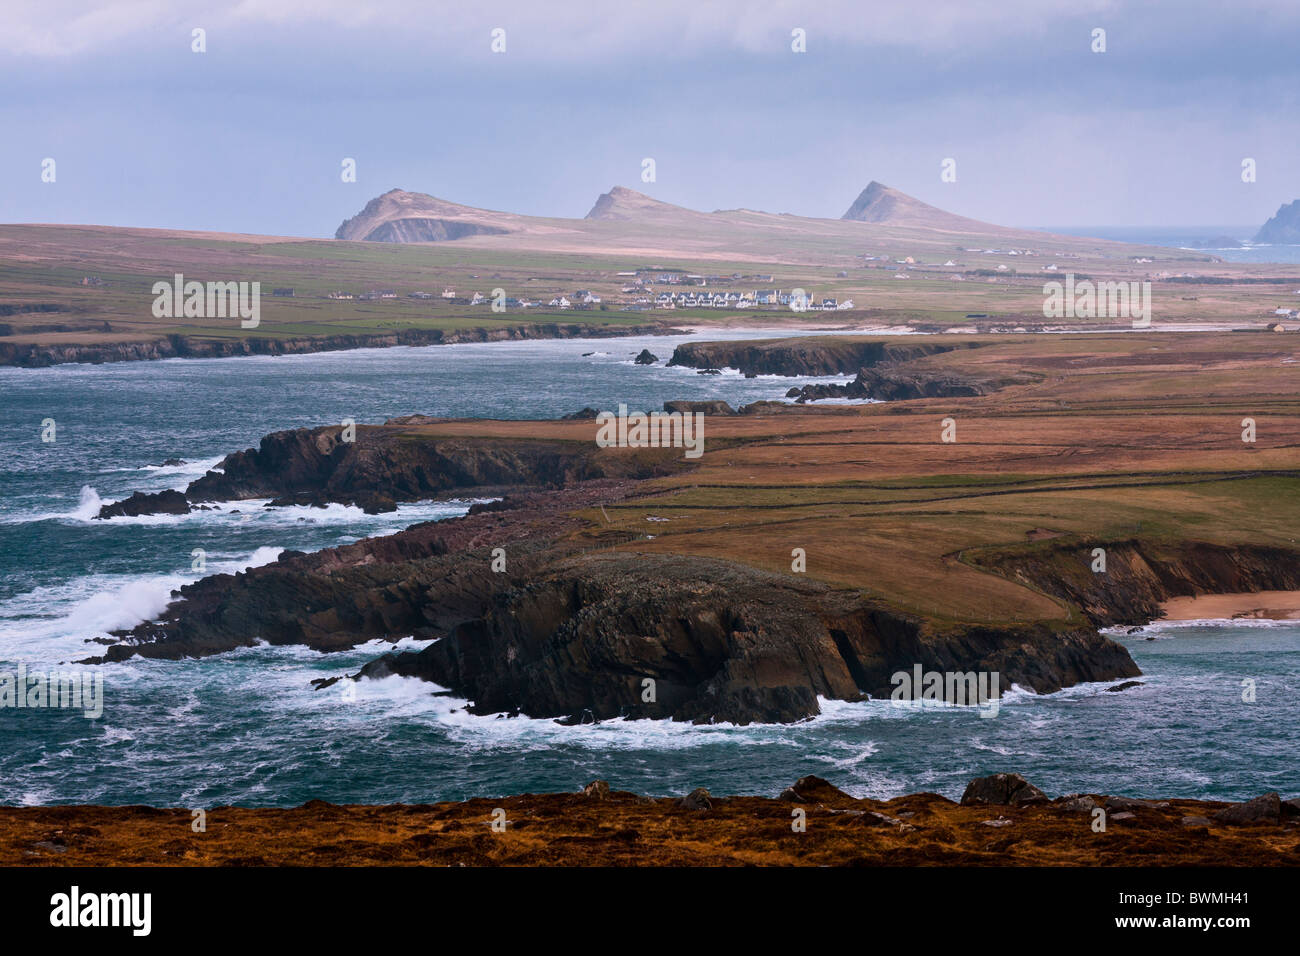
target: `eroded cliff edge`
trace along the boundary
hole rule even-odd
[[[386,332],[308,336],[281,336],[251,335],[240,338],[207,338],[176,333],[163,337],[130,341],[109,341],[75,344],[24,343],[0,340],[0,366],[40,368],[69,363],[98,364],[123,361],[144,361],[177,358],[220,358],[303,354],[356,349],[506,341],[530,339],[601,338],[647,335],[678,334],[682,331],[662,324],[615,326],[592,323],[523,323],[502,328],[429,329],[411,328]]]
[[[738,559],[743,543],[720,555],[690,553],[691,518],[663,542],[648,543],[659,524],[611,523],[605,511],[661,508],[665,487],[681,488],[697,465],[672,448],[604,449],[595,445],[595,422],[473,422],[409,416],[378,426],[358,426],[352,442],[335,426],[274,433],[190,485],[178,504],[265,498],[281,504],[363,503],[370,507],[432,497],[502,498],[467,515],[312,554],[284,553],[277,562],[233,575],[216,575],[187,586],[159,618],[121,634],[102,659],[202,657],[262,641],[330,651],[409,635],[433,642],[419,651],[383,655],[362,670],[361,679],[397,674],[427,679],[471,701],[471,709],[582,721],[622,716],[704,721],[793,721],[819,713],[818,700],[889,695],[892,674],[900,671],[997,672],[1002,683],[1048,693],[1081,682],[1133,677],[1139,672],[1125,648],[1097,632],[1098,625],[1147,622],[1168,597],[1201,593],[1300,587],[1297,555],[1283,547],[1133,538],[1106,540],[1067,534],[1009,545],[969,548],[953,556],[969,569],[1018,583],[1024,595],[1051,595],[1032,620],[1017,620],[1013,606],[991,617],[956,620],[910,611],[885,589],[868,598],[871,579],[847,587]],[[788,409],[774,443],[743,416],[723,417],[710,439],[710,455],[737,456],[751,442],[756,454],[788,454],[784,436],[801,421],[814,430],[827,416]],[[775,512],[770,505],[748,514],[726,511],[728,523],[769,522]],[[1097,546],[1108,551],[1107,573],[1092,572],[1089,558]],[[843,425],[863,420],[856,411],[844,409]]]
[[[192,484],[186,493],[191,502],[268,497],[284,502],[360,501],[375,496],[405,499],[491,491],[506,498],[458,519],[422,524],[396,534],[310,554],[286,552],[274,563],[233,575],[215,575],[183,588],[160,618],[120,634],[101,659],[202,657],[262,641],[331,650],[410,635],[435,642],[417,652],[384,655],[363,670],[366,677],[402,674],[430,680],[470,699],[478,712],[518,712],[577,721],[629,716],[701,721],[792,721],[819,713],[818,698],[849,699],[890,693],[890,675],[919,663],[927,670],[998,672],[1003,682],[1047,693],[1076,683],[1134,676],[1139,672],[1125,649],[1085,624],[1038,622],[999,625],[934,621],[802,576],[767,572],[738,561],[638,551],[635,536],[603,531],[581,512],[648,494],[654,479],[689,466],[667,448],[601,455],[592,443],[540,437],[526,440],[423,433],[439,420],[413,416],[383,426],[359,427],[356,442],[341,442],[338,427],[277,432]],[[1156,577],[1142,599],[1159,603]],[[493,570],[496,548],[505,552],[504,569]]]

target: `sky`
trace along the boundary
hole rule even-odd
[[[246,0],[224,4],[187,0],[6,0],[0,9],[0,222],[84,223],[324,237],[373,197],[395,186],[470,205],[536,215],[581,217],[601,192],[620,184],[693,209],[745,208],[838,218],[872,179],[962,215],[1011,226],[1128,226],[1257,225],[1300,194],[1300,5],[1296,0],[937,0],[908,4],[861,1],[668,0],[605,2],[386,0]],[[655,160],[655,181],[641,181],[645,158]],[[193,52],[193,30],[204,30],[206,52]],[[356,182],[343,182],[342,163],[356,162]],[[1243,183],[1242,162],[1254,159],[1255,181]],[[504,53],[491,49],[496,29],[504,30]],[[42,180],[46,159],[54,159],[54,183]],[[946,159],[954,159],[955,182],[942,179]],[[794,52],[794,30],[804,31],[805,52]],[[1105,52],[1093,52],[1097,29],[1105,31]]]

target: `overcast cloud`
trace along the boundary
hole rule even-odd
[[[747,207],[823,216],[840,214],[873,178],[955,212],[1010,225],[1242,225],[1259,223],[1299,194],[1300,4],[1287,0],[1223,3],[1010,0],[889,4],[833,2],[443,3],[274,0],[228,4],[134,0],[94,4],[51,0],[0,6],[0,119],[6,135],[0,158],[0,221],[76,222],[324,236],[376,194],[396,186],[471,204],[541,215],[582,216],[600,192],[620,183],[696,209]],[[357,159],[358,183],[340,182],[342,158]],[[505,27],[507,53],[490,52],[490,30]],[[656,158],[657,182],[640,182],[641,158]],[[957,183],[940,182],[940,162],[957,159]],[[207,53],[189,51],[194,27],[207,30]],[[794,27],[807,30],[807,53],[790,52]],[[57,161],[57,183],[41,183],[41,160]],[[1091,53],[1091,31],[1106,29],[1107,53]],[[1256,159],[1258,182],[1241,182],[1241,161]]]

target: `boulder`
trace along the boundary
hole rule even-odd
[[[852,797],[822,778],[812,775],[808,775],[799,779],[793,786],[785,789],[780,796],[781,800],[791,802],[824,803],[828,804],[857,803]]]
[[[585,786],[581,792],[584,797],[601,801],[608,800],[610,792],[610,787],[607,781],[597,779]]]
[[[658,357],[656,356],[647,349],[643,349],[634,360],[634,364],[639,365],[653,365],[659,361]]]
[[[1141,799],[1129,798],[1121,796],[1106,796],[1105,801],[1105,806],[1108,811],[1132,811],[1138,809],[1162,809],[1170,807],[1166,800],[1159,802]]]
[[[383,513],[393,512],[397,510],[397,504],[393,498],[380,493],[375,493],[357,497],[356,505],[362,508],[364,513],[372,515]]]
[[[1091,796],[1079,794],[1060,797],[1055,803],[1058,808],[1070,812],[1081,812],[1090,813],[1097,806],[1096,802]]]
[[[871,827],[896,827],[908,830],[915,829],[899,818],[875,811],[867,811],[854,817],[854,822],[859,825]]]
[[[1217,822],[1237,825],[1279,823],[1282,815],[1282,804],[1278,792],[1269,792],[1245,802],[1231,805],[1215,813],[1213,817]]]
[[[1117,692],[1136,687],[1144,686],[1144,682],[1138,681],[1125,681],[1125,682],[1105,688],[1106,692]]]
[[[710,810],[712,806],[712,799],[708,790],[701,787],[693,790],[687,795],[677,800],[677,806],[689,810]]]
[[[683,400],[665,401],[664,406],[664,412],[687,414],[701,412],[707,415],[736,415],[736,411],[726,401],[716,400],[694,401]]]
[[[155,493],[136,492],[127,498],[111,504],[102,506],[97,516],[98,519],[106,519],[114,517],[165,514],[183,515],[190,512],[191,506],[185,494],[179,491],[168,490]]]
[[[1048,802],[1047,795],[1017,774],[1000,773],[972,780],[968,785],[960,801],[962,806],[996,805],[1022,805]]]

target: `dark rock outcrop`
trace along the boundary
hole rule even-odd
[[[238,338],[205,338],[175,334],[156,339],[76,344],[48,344],[0,342],[0,366],[43,367],[67,363],[101,364],[110,362],[155,360],[173,358],[220,358],[261,355],[286,355],[357,349],[536,339],[589,338],[607,338],[640,335],[679,334],[683,331],[662,325],[616,326],[587,323],[531,323],[495,328],[474,328],[455,330],[409,328],[385,332],[273,338],[255,335]]]
[[[1139,681],[1127,681],[1106,688],[1106,692],[1119,692],[1136,687],[1144,686],[1143,682]]]
[[[1007,385],[1024,383],[1028,378],[998,379],[976,377],[971,375],[917,370],[884,365],[860,370],[853,381],[845,384],[825,383],[809,384],[798,390],[792,390],[799,404],[829,398],[870,399],[893,401],[926,398],[973,397],[983,395]]]
[[[639,365],[653,365],[659,361],[658,357],[656,356],[647,349],[643,349],[634,360],[634,364]]]
[[[630,482],[603,480],[560,491],[515,491],[516,510],[419,524],[399,533],[310,554],[285,551],[275,562],[234,574],[211,575],[172,593],[176,600],[159,618],[114,635],[120,641],[87,663],[120,661],[135,656],[165,659],[208,656],[263,641],[273,645],[302,645],[321,651],[341,650],[374,639],[396,639],[410,634],[428,640],[481,615],[499,591],[511,588],[539,573],[542,563],[565,553],[553,540],[582,525],[568,510],[616,501],[630,493]],[[508,548],[507,574],[491,571],[491,548]]]
[[[217,468],[190,483],[185,492],[137,493],[124,501],[102,508],[99,517],[108,518],[124,514],[185,513],[195,503],[268,498],[273,506],[353,504],[372,514],[395,511],[398,502],[430,499],[470,490],[495,490],[504,487],[556,487],[606,477],[648,477],[681,467],[668,450],[658,457],[632,459],[598,455],[595,444],[526,439],[496,440],[421,437],[418,441],[398,427],[358,426],[353,441],[345,441],[342,426],[290,430],[265,435],[257,448],[229,454]],[[432,420],[414,416],[388,423],[415,427]]]
[[[1048,542],[1009,549],[984,549],[966,554],[970,563],[1033,586],[1078,606],[1095,626],[1123,625],[1160,618],[1162,603],[1174,597],[1213,593],[1242,593],[1266,590],[1300,590],[1300,553],[1266,545],[1226,546],[1201,542],[1170,544],[1133,540],[1109,541],[1055,538]],[[1107,561],[1105,574],[1091,571],[1093,547],[1104,547]]]
[[[690,401],[686,400],[673,400],[665,402],[663,408],[665,412],[688,414],[698,412],[708,415],[733,415],[737,414],[730,404],[721,400]]]
[[[809,775],[801,778],[780,794],[779,799],[790,802],[821,804],[829,806],[840,806],[857,802],[851,796],[824,779],[814,775]]]
[[[701,787],[693,790],[688,794],[677,801],[677,806],[683,809],[699,811],[712,809],[712,800],[711,795],[707,789]]]
[[[427,499],[466,489],[507,486],[562,486],[577,481],[612,476],[620,471],[644,478],[653,473],[597,455],[595,444],[521,439],[493,440],[423,437],[419,440],[404,440],[402,431],[357,425],[354,442],[344,441],[340,426],[277,432],[263,438],[258,448],[227,455],[220,467],[191,483],[186,493],[191,501],[218,501],[268,497],[294,503],[313,503],[318,500],[361,504],[377,495],[400,501]]]
[[[977,342],[926,342],[903,343],[895,341],[807,337],[800,339],[684,343],[676,347],[668,365],[703,369],[736,368],[746,375],[767,374],[794,376],[852,375],[883,362],[902,362],[964,348],[979,347]]]
[[[1269,792],[1246,802],[1234,804],[1215,813],[1213,817],[1216,822],[1238,825],[1253,824],[1276,824],[1282,819],[1282,803],[1278,792]]]
[[[1000,773],[972,780],[968,785],[960,801],[962,806],[983,805],[1018,805],[1044,803],[1048,802],[1047,796],[1018,773]]]
[[[609,800],[611,789],[607,781],[598,779],[586,785],[581,792],[583,796],[600,801]]]
[[[127,498],[120,501],[102,506],[96,518],[105,519],[115,517],[160,514],[182,515],[191,512],[191,506],[184,493],[174,490],[167,490],[162,492],[152,493],[135,492]]]
[[[575,557],[533,572],[523,585],[496,592],[479,617],[452,627],[443,639],[419,651],[387,655],[362,670],[368,676],[418,676],[472,699],[475,713],[495,713],[517,708],[532,717],[645,717],[706,722],[788,722],[819,714],[817,696],[842,699],[890,695],[892,675],[922,660],[927,668],[999,671],[1004,681],[1046,692],[1083,680],[1138,671],[1124,650],[1098,634],[1056,633],[1046,628],[956,628],[939,634],[919,621],[865,602],[859,595],[726,561],[666,555],[616,553]]]

